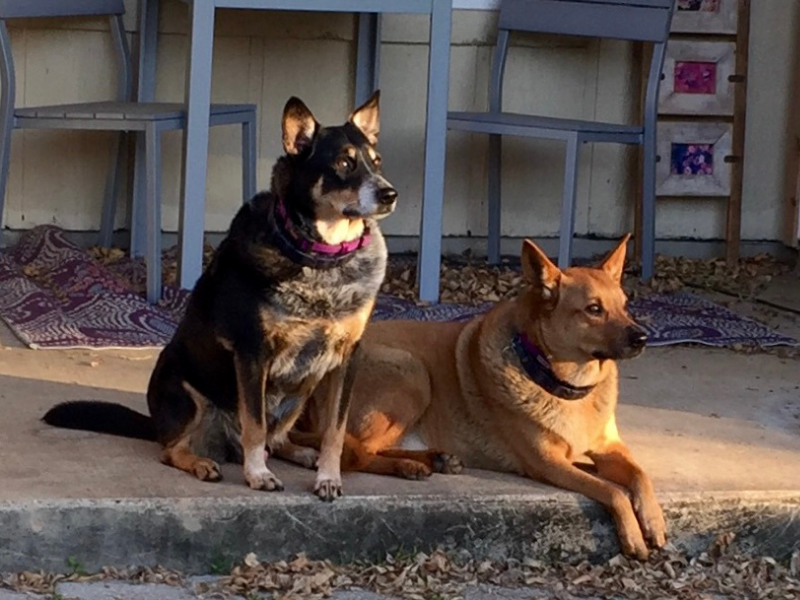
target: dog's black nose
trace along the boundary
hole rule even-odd
[[[640,328],[636,327],[637,328],[631,328],[628,335],[629,341],[630,346],[637,349],[643,348],[645,346],[648,339],[648,335],[647,332]]]
[[[383,188],[378,191],[378,200],[380,204],[387,205],[393,204],[396,200],[398,195],[397,191],[394,188],[388,187],[387,188]]]

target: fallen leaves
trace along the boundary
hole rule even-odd
[[[740,555],[730,551],[734,535],[725,532],[706,551],[692,558],[670,545],[645,563],[617,556],[601,565],[585,561],[578,564],[549,563],[531,558],[500,563],[488,561],[456,561],[446,552],[419,553],[413,556],[387,556],[384,562],[338,565],[326,560],[311,560],[302,553],[290,561],[262,562],[252,552],[224,578],[195,584],[194,591],[199,594],[219,597],[269,594],[277,600],[317,600],[327,597],[336,589],[359,588],[392,597],[413,600],[460,599],[467,587],[485,584],[506,587],[534,587],[556,593],[554,597],[582,596],[616,597],[646,600],[670,599],[697,600],[712,598],[787,600],[800,598],[798,571],[800,552],[796,551],[786,565],[772,558]],[[185,580],[180,574],[160,568],[129,570],[105,569],[101,574],[90,576],[25,573],[3,577],[0,581],[6,586],[21,592],[51,593],[59,581],[91,581],[103,579],[126,579],[139,582],[185,585]]]

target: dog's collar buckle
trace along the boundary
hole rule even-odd
[[[512,340],[512,345],[519,360],[528,377],[548,393],[564,400],[576,400],[584,398],[593,390],[595,386],[575,386],[558,378],[553,371],[551,363],[540,349],[523,333],[516,333]]]

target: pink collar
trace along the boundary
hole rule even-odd
[[[363,233],[360,238],[335,245],[328,244],[311,240],[301,235],[296,229],[289,218],[283,200],[279,197],[277,200],[277,213],[283,222],[281,224],[284,230],[291,238],[301,252],[306,252],[332,256],[342,256],[350,254],[364,247],[368,246],[371,240],[370,232],[368,226],[365,224]]]

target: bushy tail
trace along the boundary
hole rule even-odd
[[[119,404],[97,401],[71,401],[59,404],[52,408],[43,416],[42,420],[49,425],[61,428],[82,430],[156,442],[156,433],[152,418]]]

